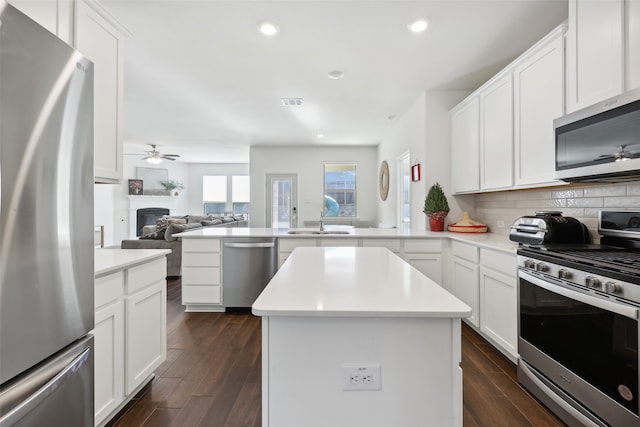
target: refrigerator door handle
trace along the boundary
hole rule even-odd
[[[90,347],[84,350],[59,372],[36,391],[32,394],[24,399],[21,403],[0,417],[0,427],[8,427],[13,425],[45,400],[68,380],[82,365],[88,361],[91,351]]]

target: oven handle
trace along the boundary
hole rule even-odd
[[[530,370],[526,364],[520,363],[519,367],[526,376],[530,380],[548,397],[561,408],[586,427],[598,427],[599,425],[594,422],[563,399],[553,390],[543,382]]]
[[[639,314],[640,310],[636,308],[618,303],[599,299],[592,296],[571,290],[543,280],[528,273],[523,271],[519,271],[519,277],[528,281],[535,285],[568,298],[576,300],[585,304],[593,306],[636,320],[640,318]]]

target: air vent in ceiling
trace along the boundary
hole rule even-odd
[[[285,106],[301,106],[302,104],[302,98],[281,98],[282,105]]]

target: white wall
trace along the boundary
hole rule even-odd
[[[378,215],[380,223],[389,226],[397,225],[398,181],[398,173],[397,157],[410,150],[411,165],[418,161],[421,165],[421,181],[411,183],[411,228],[417,230],[428,229],[426,216],[423,212],[424,199],[430,186],[436,182],[440,183],[446,193],[451,210],[448,218],[451,223],[460,219],[463,210],[473,210],[473,196],[454,199],[451,195],[451,162],[449,110],[468,95],[468,91],[432,91],[421,94],[412,107],[405,113],[398,117],[378,148],[378,166],[384,159],[388,162],[390,170],[390,178],[389,193],[386,201],[382,201],[378,198]]]
[[[357,176],[356,180],[357,192],[357,215],[359,220],[377,223],[377,213],[376,202],[378,195],[378,187],[377,150],[375,146],[357,147],[331,146],[323,147],[272,146],[253,146],[250,150],[251,200],[251,227],[265,227],[266,174],[297,174],[298,192],[298,225],[302,226],[305,221],[317,221],[324,208],[323,189],[323,165],[327,162],[356,162]]]

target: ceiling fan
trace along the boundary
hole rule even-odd
[[[614,159],[615,162],[618,162],[640,157],[640,151],[633,151],[626,150],[627,145],[619,145],[619,151],[615,153],[611,154],[604,155],[600,155],[598,159],[594,160],[609,160]]]
[[[181,155],[173,154],[162,154],[156,150],[157,145],[150,144],[153,150],[145,151],[146,155],[142,159],[152,164],[157,164],[161,163],[163,159],[174,161]]]

